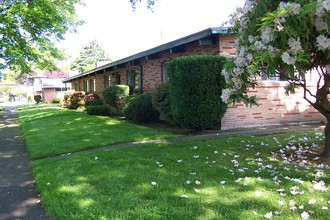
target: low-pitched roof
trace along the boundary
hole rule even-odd
[[[220,34],[227,34],[228,32],[228,28],[224,27],[212,27],[196,33],[178,39],[161,45],[144,51],[127,57],[107,64],[93,69],[77,75],[64,79],[63,82],[66,83],[78,78],[82,78],[86,76],[88,76],[92,74],[101,73],[108,69],[131,62],[133,62],[143,57],[146,57],[160,52],[166,50],[174,48],[194,41],[209,37],[210,36],[215,34],[219,35]]]

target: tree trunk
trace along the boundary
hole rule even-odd
[[[327,123],[324,130],[325,139],[324,148],[322,155],[322,156],[326,158],[330,158],[330,124],[328,121]]]

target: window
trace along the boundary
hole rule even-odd
[[[117,85],[121,83],[121,78],[119,73],[116,73],[116,83]]]
[[[89,82],[90,81],[86,80],[84,82],[84,91],[87,93],[89,90]]]
[[[162,62],[162,68],[161,77],[161,81],[162,83],[166,83],[168,80],[168,76],[167,72],[168,72],[167,68],[168,66],[168,62],[164,62],[163,64]]]
[[[262,81],[287,81],[287,75],[288,77],[287,73],[288,75],[287,71],[281,72],[283,73],[278,72],[275,76],[268,77],[266,71],[264,70],[262,70]]]
[[[59,91],[57,92],[62,91],[67,91],[67,88],[63,87],[61,88],[55,88],[55,91]]]
[[[80,83],[79,82],[75,82],[75,91],[80,91]]]
[[[104,86],[105,88],[110,86],[111,84],[111,75],[105,75],[104,78]]]
[[[136,70],[130,70],[132,71],[128,71],[127,74],[127,86],[128,84],[131,88],[136,89],[134,88],[139,88],[139,76],[138,78],[139,72]]]
[[[89,92],[95,92],[96,90],[96,79],[90,79],[89,82],[90,88]]]

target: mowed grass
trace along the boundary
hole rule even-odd
[[[36,159],[69,153],[99,147],[127,142],[155,140],[179,136],[169,132],[157,131],[147,127],[129,123],[108,117],[98,116],[91,116],[81,112],[66,109],[52,105],[32,105],[28,106],[23,106],[18,108],[19,118],[20,124],[28,150],[29,154],[32,159]]]
[[[194,140],[171,143],[149,144],[123,148],[53,159],[37,160],[32,163],[34,176],[41,195],[42,204],[53,219],[181,219],[235,219],[329,219],[330,214],[329,167],[323,164],[307,165],[302,152],[311,151],[323,142],[323,135],[314,131],[308,132],[295,131],[274,136],[252,136],[230,137],[213,140]],[[299,164],[290,162],[292,150],[300,159]],[[319,161],[317,154],[311,161]]]

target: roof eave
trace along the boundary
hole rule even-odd
[[[228,32],[228,28],[224,27],[212,27],[190,35],[186,36],[170,42],[155,47],[141,52],[127,57],[101,66],[80,74],[62,80],[62,82],[66,83],[78,78],[82,78],[89,75],[94,74],[99,71],[102,70],[113,67],[138,59],[148,56],[152,54],[158,53],[165,50],[198,40],[216,34],[227,34]]]

